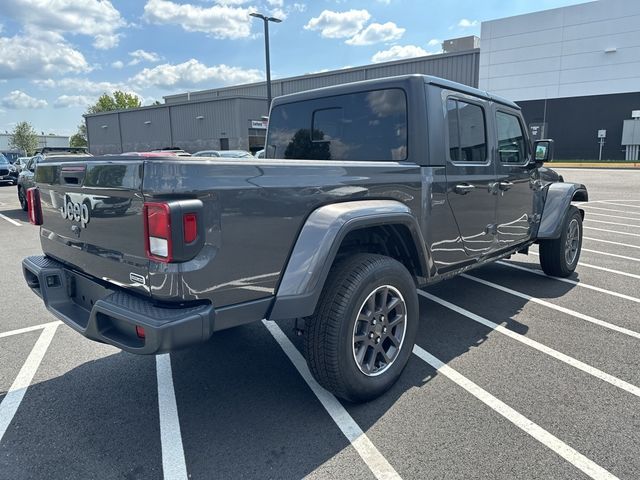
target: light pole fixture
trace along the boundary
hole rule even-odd
[[[269,17],[259,13],[254,12],[249,15],[256,18],[262,19],[264,23],[265,46],[266,64],[267,90],[268,109],[270,108],[272,99],[271,78],[270,65],[269,33],[269,22],[280,23],[282,22],[282,20],[274,17]]]

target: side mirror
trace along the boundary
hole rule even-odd
[[[534,153],[535,157],[534,160],[537,165],[541,165],[552,160],[553,158],[553,151],[554,141],[550,139],[546,139],[544,140],[539,140],[534,143]]]

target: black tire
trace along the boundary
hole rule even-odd
[[[389,257],[371,254],[357,254],[334,265],[327,279],[314,315],[305,320],[305,350],[307,362],[314,377],[322,386],[342,399],[353,402],[369,401],[381,395],[395,383],[401,374],[412,352],[418,327],[419,306],[415,283],[409,271],[399,262]],[[356,358],[361,347],[366,349],[361,359],[369,358],[373,368],[366,374]],[[388,325],[384,330],[363,334],[359,329],[382,329],[381,324]],[[373,320],[362,320],[360,314],[365,308],[372,313],[363,316]],[[379,298],[386,305],[378,311],[376,304]],[[364,304],[373,296],[374,309],[369,309],[370,303]],[[404,312],[404,327],[400,330],[401,312]],[[359,338],[366,336],[367,340],[355,341],[357,332]],[[378,319],[377,327],[372,326],[376,314]],[[384,310],[395,301],[398,306]],[[383,353],[378,348],[389,348]],[[386,363],[390,351],[393,355]],[[402,341],[395,336],[402,336]]]
[[[574,206],[570,206],[569,210],[566,215],[563,224],[560,238],[552,240],[541,240],[539,252],[540,254],[540,264],[544,272],[549,276],[562,277],[568,277],[575,271],[580,257],[582,242],[583,231],[582,224],[582,216],[579,210]],[[577,238],[572,234],[573,228],[577,228]],[[573,245],[571,248],[571,253],[567,253],[570,247],[569,242]]]
[[[28,205],[26,196],[26,192],[23,190],[25,189],[20,186],[18,186],[18,197],[20,204],[21,207],[23,211],[27,211],[28,209]]]

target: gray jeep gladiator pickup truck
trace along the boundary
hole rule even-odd
[[[583,213],[571,203],[588,200],[584,185],[541,180],[539,168],[550,157],[552,141],[541,141],[532,146],[518,105],[479,90],[437,78],[413,75],[343,85],[276,98],[272,105],[264,159],[167,158],[135,156],[51,157],[37,166],[34,189],[28,191],[30,220],[39,226],[43,255],[23,259],[24,279],[54,315],[85,336],[137,354],[156,354],[206,341],[214,332],[260,320],[295,319],[304,334],[308,366],[318,382],[344,400],[365,401],[380,395],[398,379],[412,351],[419,321],[417,289],[540,244],[541,268],[550,275],[567,276],[575,269],[581,250]],[[110,214],[98,214],[98,201],[127,206]]]

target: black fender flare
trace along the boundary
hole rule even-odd
[[[423,272],[431,272],[430,259],[416,218],[406,204],[393,200],[361,200],[326,205],[313,211],[306,221],[301,230],[284,271],[277,291],[275,300],[269,316],[270,320],[299,318],[312,315],[315,309],[330,269],[343,240],[350,231],[371,226],[398,224],[408,227],[416,247]]]
[[[572,201],[588,201],[588,193],[586,188],[583,184],[559,182],[548,185],[540,223],[537,235],[537,239],[558,239],[561,235],[561,230],[564,219],[568,211]],[[581,210],[582,214],[584,218],[584,211]]]

